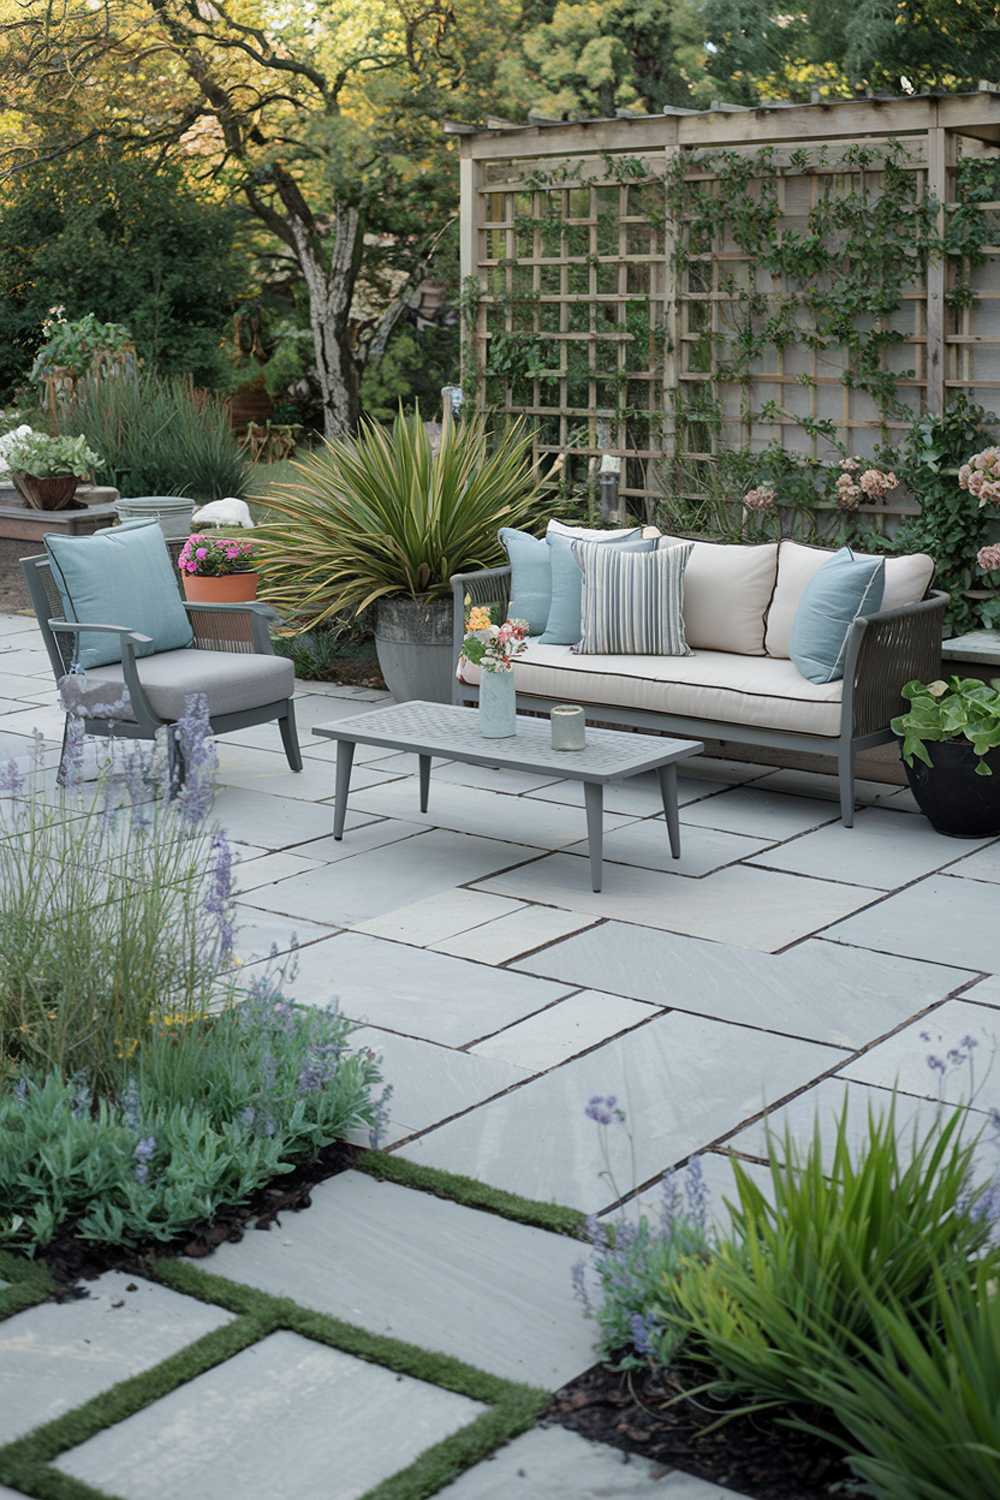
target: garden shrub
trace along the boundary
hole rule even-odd
[[[916,1324],[900,1301],[863,1292],[875,1335],[872,1345],[839,1351],[816,1372],[818,1388],[856,1445],[849,1460],[857,1475],[883,1500],[1000,1500],[1000,1302],[995,1267],[983,1265],[970,1277],[936,1273],[930,1316]]]
[[[187,495],[202,503],[231,496],[242,497],[249,487],[251,468],[247,455],[232,430],[225,405],[218,398],[196,394],[188,381],[144,372],[135,377],[122,376],[82,382],[59,418],[63,431],[83,434],[104,460],[95,473],[96,482],[116,486],[123,496],[160,495]]]
[[[223,832],[209,823],[215,754],[203,701],[191,701],[180,731],[187,780],[174,800],[166,800],[165,770],[140,747],[113,747],[112,765],[89,794],[79,782],[82,718],[71,712],[67,801],[57,807],[40,762],[25,774],[12,762],[4,772],[0,856],[0,1238],[33,1250],[67,1229],[106,1244],[168,1238],[249,1192],[359,1126],[377,1134],[387,1095],[375,1099],[380,1067],[370,1050],[349,1051],[350,1025],[331,1010],[296,1008],[284,995],[285,972],[260,971],[242,995],[236,988],[231,852]]]
[[[819,1398],[815,1370],[839,1353],[877,1344],[872,1303],[894,1301],[911,1320],[925,1318],[934,1299],[937,1273],[958,1275],[982,1254],[1000,1271],[1000,1253],[988,1250],[991,1228],[987,1216],[974,1211],[982,1194],[969,1190],[975,1142],[963,1139],[963,1110],[937,1119],[923,1135],[900,1141],[894,1103],[879,1115],[870,1109],[865,1143],[855,1155],[848,1137],[848,1107],[845,1099],[831,1146],[824,1144],[818,1123],[808,1148],[802,1152],[787,1129],[783,1139],[769,1138],[773,1206],[739,1163],[734,1163],[736,1198],[730,1210],[732,1232],[721,1239],[716,1253],[702,1264],[691,1263],[650,1309],[653,1320],[686,1335],[688,1351],[711,1367],[716,1389],[745,1393],[756,1403],[815,1404]]]

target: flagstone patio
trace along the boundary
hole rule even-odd
[[[606,795],[604,892],[591,891],[580,785],[456,764],[435,767],[429,812],[421,815],[413,758],[359,748],[344,842],[332,840],[333,747],[313,731],[386,695],[302,682],[296,704],[306,771],[289,772],[274,725],[245,730],[220,741],[218,817],[235,842],[241,930],[238,952],[247,969],[294,951],[294,997],[309,1005],[336,999],[380,1054],[394,1094],[385,1146],[396,1156],[526,1196],[600,1214],[635,1195],[650,1201],[664,1172],[701,1152],[717,1205],[728,1188],[730,1150],[759,1170],[768,1148],[763,1115],[809,1134],[816,1108],[828,1120],[848,1090],[857,1124],[899,1084],[901,1120],[932,1109],[939,1090],[924,1054],[976,1037],[977,1078],[949,1077],[945,1096],[983,1111],[1000,1106],[1000,1073],[989,1071],[1000,1030],[997,929],[1000,912],[1000,841],[958,842],[934,834],[902,788],[862,782],[855,829],[840,827],[834,779],[717,759],[687,763],[680,778],[682,861],[670,860],[655,776],[628,781]],[[317,1189],[311,1210],[214,1252],[203,1268],[243,1287],[458,1360],[494,1376],[553,1391],[591,1363],[592,1338],[569,1286],[578,1243],[410,1188],[347,1172]],[[479,1402],[283,1330],[269,1334],[61,1454],[55,1467],[123,1500],[211,1496],[227,1486],[246,1497],[362,1496],[485,1409]],[[109,1275],[80,1303],[31,1305],[0,1324],[0,1446],[227,1326],[231,1314],[175,1290]],[[732,1493],[590,1444],[561,1429],[536,1427],[441,1491],[458,1500],[500,1497],[738,1500]],[[0,617],[0,755],[24,753],[35,728],[54,752],[63,722],[36,630],[28,617]],[[628,1127],[609,1138],[607,1164],[583,1107],[592,1094],[616,1094]]]

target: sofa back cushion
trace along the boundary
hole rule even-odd
[[[687,643],[691,648],[722,651],[748,655],[765,655],[765,626],[776,580],[778,560],[778,543],[745,546],[695,541],[684,577],[684,620]],[[682,538],[662,536],[660,546],[676,546]]]
[[[809,546],[790,540],[782,540],[778,554],[777,582],[767,618],[765,646],[768,655],[789,658],[794,620],[805,588],[818,571],[834,554],[832,550]],[[884,610],[896,609],[918,602],[926,593],[934,575],[934,560],[926,554],[914,554],[886,559],[884,591],[880,608]],[[855,551],[855,558],[864,559],[869,555]]]
[[[138,655],[189,647],[193,639],[191,624],[180,595],[177,576],[159,522],[135,520],[85,536],[74,537],[46,534],[44,541],[66,619],[75,622],[123,626],[151,637],[153,644]],[[120,640],[116,635],[82,632],[78,638],[77,661],[84,669],[121,661]]]
[[[573,650],[580,654],[614,655],[685,656],[692,654],[686,642],[682,609],[684,575],[693,544],[689,542],[670,547],[652,547],[644,552],[625,546],[597,546],[576,542],[571,544],[582,573],[581,636]]]

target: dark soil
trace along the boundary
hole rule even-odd
[[[542,1420],[560,1423],[584,1436],[648,1458],[667,1471],[676,1468],[758,1500],[825,1500],[850,1493],[844,1484],[851,1476],[839,1449],[834,1444],[781,1425],[777,1409],[751,1417],[736,1417],[706,1432],[728,1412],[746,1403],[735,1401],[724,1403],[703,1393],[671,1404],[683,1391],[694,1390],[705,1382],[705,1366],[680,1362],[669,1370],[616,1371],[609,1365],[596,1365],[557,1393]],[[830,1425],[826,1414],[807,1414],[819,1426]]]
[[[203,1258],[224,1242],[239,1242],[248,1230],[266,1231],[279,1226],[281,1213],[298,1212],[311,1206],[311,1191],[317,1184],[352,1167],[360,1154],[357,1148],[338,1142],[321,1149],[317,1156],[257,1190],[245,1204],[220,1208],[210,1221],[195,1224],[169,1242],[150,1240],[127,1246],[99,1246],[81,1238],[73,1225],[66,1225],[52,1243],[37,1253],[37,1259],[45,1264],[55,1280],[57,1300],[87,1294],[76,1287],[81,1280],[91,1280],[111,1269],[141,1274],[144,1262],[169,1255]]]

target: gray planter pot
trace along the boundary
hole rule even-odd
[[[452,639],[453,604],[450,598],[428,601],[400,597],[379,600],[376,611],[375,637],[378,660],[387,687],[397,701],[420,700],[448,703],[452,697],[452,677],[454,669]]]

